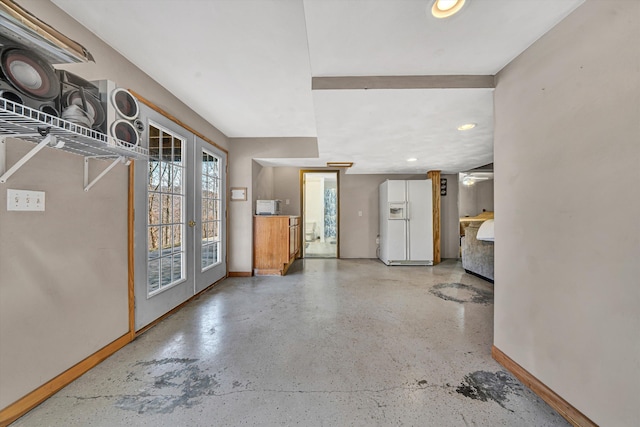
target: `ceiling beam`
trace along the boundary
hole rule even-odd
[[[444,89],[495,88],[495,80],[493,75],[423,75],[421,76],[345,76],[323,77],[312,77],[312,90],[355,90],[378,89]]]

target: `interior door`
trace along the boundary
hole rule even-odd
[[[226,208],[226,156],[182,127],[146,106],[141,105],[141,116],[145,118],[145,134],[142,142],[149,148],[150,160],[135,162],[134,181],[134,273],[135,329],[139,330],[190,298],[195,294],[226,275],[226,219],[223,214]]]
[[[303,221],[302,225],[303,229],[302,235],[304,239],[302,250],[304,258],[339,258],[339,171],[330,170],[320,171],[301,170],[301,206]]]

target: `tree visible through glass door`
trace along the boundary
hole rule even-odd
[[[176,135],[150,124],[149,128],[149,147],[150,159],[148,163],[148,183],[147,258],[147,275],[148,297],[182,280],[184,276],[184,248],[183,244],[184,226],[184,193],[183,178],[184,174],[183,153],[184,140]]]

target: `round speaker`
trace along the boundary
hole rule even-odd
[[[144,122],[142,120],[138,119],[135,119],[133,123],[134,126],[140,134],[144,132],[145,128]]]
[[[36,54],[30,51],[18,48],[10,48],[3,51],[1,56],[0,65],[5,76],[10,83],[19,91],[28,96],[41,100],[50,100],[58,96],[60,88],[58,78],[53,67],[45,60]]]
[[[40,111],[44,113],[55,117],[59,117],[59,113],[57,109],[50,105],[43,105],[42,107],[41,105]]]
[[[111,126],[111,135],[119,141],[127,143],[131,145],[138,145],[140,137],[138,132],[132,123],[126,120],[119,119],[115,121]]]
[[[23,104],[23,99],[17,93],[10,91],[4,90],[0,92],[0,98],[5,99],[14,103],[19,104]]]
[[[85,92],[86,108],[87,112],[93,119],[93,128],[99,128],[104,122],[106,117],[105,112],[100,100]],[[79,89],[65,92],[62,96],[62,106],[65,108],[71,105],[76,105],[82,108],[83,104]]]
[[[139,107],[137,101],[133,95],[125,89],[121,88],[117,88],[112,92],[111,96],[111,100],[113,105],[116,109],[117,113],[122,117],[129,120],[133,120],[137,118],[139,113]]]

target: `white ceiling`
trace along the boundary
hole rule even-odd
[[[442,21],[430,16],[431,0],[51,0],[105,41],[229,137],[318,137],[319,159],[259,159],[267,165],[324,166],[327,161],[354,161],[349,173],[421,173],[434,169],[450,172],[467,170],[493,161],[493,90],[488,88],[434,89],[429,88],[312,90],[312,77],[357,76],[494,75],[585,0],[469,0],[460,14]],[[474,130],[459,132],[456,127],[469,121],[479,124]],[[417,162],[406,162],[409,157],[417,158]]]

